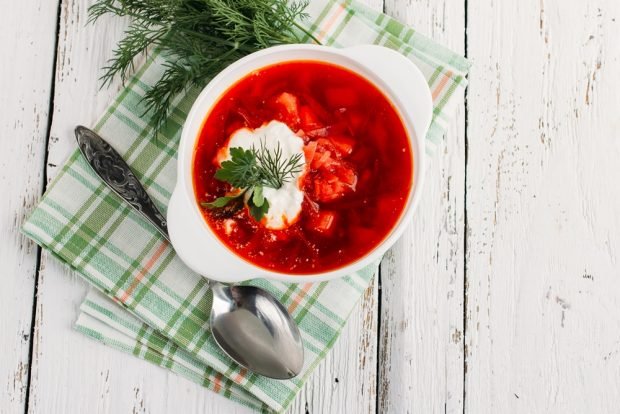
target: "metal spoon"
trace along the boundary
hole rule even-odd
[[[290,379],[299,374],[303,366],[303,345],[297,325],[284,307],[268,291],[252,286],[231,286],[207,279],[213,294],[212,308],[210,315],[210,328],[216,342],[227,355],[240,365],[258,374],[277,379]],[[118,195],[146,218],[169,241],[166,221],[121,156],[102,138],[93,131],[83,126],[77,126],[75,132],[79,149],[98,176]]]

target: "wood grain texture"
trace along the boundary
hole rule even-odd
[[[464,176],[464,106],[461,102],[455,118],[438,155],[431,160],[423,197],[410,227],[387,256],[382,265],[379,361],[379,413],[417,413],[462,412],[463,376],[463,310]],[[385,8],[387,13],[413,26],[420,32],[461,53],[464,47],[464,6],[462,2],[442,1],[406,2],[387,0]]]
[[[19,413],[24,411],[28,383],[30,339],[38,247],[19,233],[19,227],[38,199],[43,183],[43,167],[45,155],[45,137],[47,133],[56,28],[56,2],[47,0],[3,4],[3,23],[0,27],[0,89],[3,106],[0,116],[0,260],[2,264],[0,298],[0,413]]]
[[[620,35],[620,3],[616,1],[531,0],[514,2],[469,1],[468,51],[474,65],[470,75],[468,136],[467,195],[468,238],[467,247],[467,343],[466,412],[573,413],[617,413],[620,400],[620,280],[618,256],[620,245],[620,176],[619,159],[620,53],[617,42]]]

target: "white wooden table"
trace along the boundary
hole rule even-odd
[[[365,0],[369,4],[416,27],[421,32],[466,55],[473,61],[469,87],[430,174],[422,203],[412,226],[384,261],[380,273],[351,318],[338,343],[296,400],[290,413],[506,413],[610,413],[620,411],[620,121],[620,0]],[[0,51],[0,276],[0,413],[42,412],[161,413],[242,413],[246,410],[174,374],[91,341],[70,329],[87,285],[18,233],[18,228],[74,146],[71,130],[76,123],[93,123],[120,87],[99,90],[98,75],[127,22],[111,19],[94,27],[86,24],[88,0],[1,0]]]

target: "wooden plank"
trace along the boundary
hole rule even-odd
[[[467,253],[467,370],[465,407],[468,412],[617,412],[620,399],[620,313],[618,253],[620,246],[620,180],[618,135],[620,98],[620,50],[616,44],[620,33],[620,3],[614,0],[533,0],[514,2],[481,1],[469,2],[468,49],[474,64],[470,77],[468,138],[467,193],[468,234]]]
[[[24,411],[28,386],[29,354],[38,248],[18,232],[20,226],[38,198],[43,184],[43,167],[45,155],[45,144],[48,125],[48,115],[55,46],[57,1],[39,1],[17,2],[8,7],[4,7],[3,23],[0,29],[0,55],[4,57],[0,63],[0,90],[2,94],[3,109],[0,113],[0,177],[0,262],[2,266],[2,288],[0,292],[0,396],[0,413],[16,413]]]
[[[36,412],[42,409],[58,412],[83,412],[94,407],[101,412],[169,412],[174,411],[191,413],[213,412],[240,413],[246,410],[172,373],[94,342],[71,329],[79,305],[87,289],[87,285],[64,268],[54,259],[45,254],[42,261],[36,322],[36,337],[32,376],[31,411]],[[110,49],[126,25],[118,19],[110,19],[94,27],[85,25],[87,1],[71,0],[64,3],[62,8],[54,118],[50,143],[48,177],[52,178],[74,147],[72,129],[76,123],[92,124],[115,94],[118,84],[109,90],[99,90],[99,69],[110,55]],[[340,412],[339,408],[352,407],[357,412],[374,412],[376,381],[376,305],[377,289],[376,284],[369,289],[328,359],[312,378],[290,411],[295,412]],[[380,10],[381,3],[369,2]]]
[[[463,296],[464,264],[463,253],[464,233],[464,107],[462,103],[440,151],[431,161],[424,194],[412,224],[385,259],[382,268],[379,358],[379,413],[400,413],[461,412],[463,383]],[[411,25],[420,32],[457,51],[464,52],[464,2],[443,1],[425,2],[408,2],[386,0],[385,12]]]

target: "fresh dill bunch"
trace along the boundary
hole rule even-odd
[[[103,15],[108,14],[130,18],[131,22],[104,70],[102,78],[103,86],[107,85],[118,75],[124,83],[134,70],[133,63],[136,57],[155,47],[160,48],[166,61],[163,75],[144,96],[145,114],[150,114],[158,129],[165,123],[173,100],[179,93],[192,86],[202,87],[216,74],[241,57],[267,47],[283,44],[301,43],[309,39],[320,43],[308,30],[298,23],[307,17],[305,10],[309,0],[296,1],[278,0],[99,0],[89,8],[89,22],[94,22]]]

